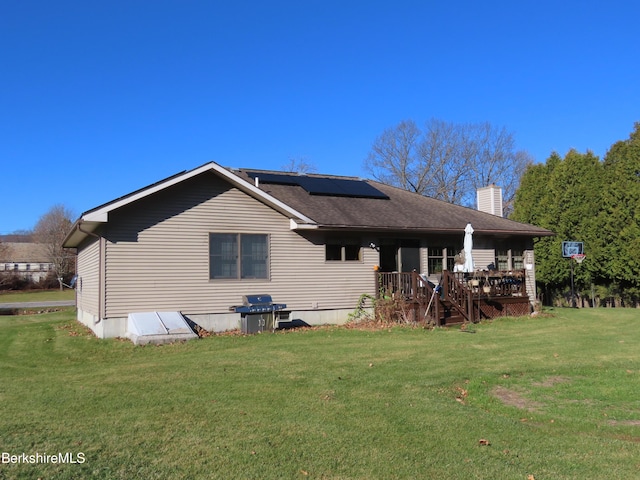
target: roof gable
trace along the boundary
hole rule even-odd
[[[252,182],[235,174],[230,170],[222,167],[214,162],[210,162],[197,168],[177,174],[99,206],[83,213],[77,221],[63,243],[64,247],[77,247],[87,236],[92,234],[100,225],[108,222],[110,212],[131,204],[170,187],[202,174],[211,172],[221,177],[239,189],[286,215],[298,224],[307,225],[315,223],[311,219],[274,197],[256,187]]]

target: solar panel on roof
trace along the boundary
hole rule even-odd
[[[319,177],[300,175],[291,175],[272,173],[249,172],[247,173],[252,179],[258,177],[260,182],[267,184],[297,185],[301,187],[311,195],[317,195],[336,196],[360,198],[371,198],[388,199],[389,197],[379,190],[362,180],[339,178]]]
[[[253,172],[247,172],[248,176],[254,179],[258,177],[260,182],[265,183],[277,184],[290,185],[299,185],[297,176],[291,175],[271,173]]]
[[[313,195],[346,196],[347,197],[378,198],[385,199],[389,197],[364,181],[360,180],[310,177],[306,177],[299,183],[307,192]]]

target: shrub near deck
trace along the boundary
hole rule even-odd
[[[127,341],[95,339],[73,320],[73,312],[0,318],[0,399],[4,408],[0,421],[0,446],[10,454],[83,454],[85,463],[1,464],[0,478],[459,478],[547,478],[562,479],[637,478],[640,473],[640,403],[636,397],[640,379],[640,334],[637,327],[640,311],[612,310],[558,310],[553,317],[503,319],[475,326],[473,335],[454,329],[428,331],[421,329],[366,330],[326,328],[250,336],[215,336],[189,343],[137,348]]]

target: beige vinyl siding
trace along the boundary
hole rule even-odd
[[[481,249],[475,249],[475,247],[472,251],[472,255],[474,263],[475,270],[487,270],[487,266],[492,263],[496,264],[495,263],[495,250],[487,248]]]
[[[106,288],[106,317],[121,317],[133,311],[160,310],[179,310],[186,314],[227,313],[230,306],[241,304],[243,294],[270,293],[277,303],[286,303],[290,309],[329,308],[355,308],[359,296],[364,292],[373,293],[373,267],[378,258],[363,248],[363,261],[326,263],[323,239],[314,237],[314,243],[290,229],[289,219],[208,172],[111,214],[108,226],[106,252],[107,283]],[[209,233],[256,233],[269,235],[269,280],[209,280]]]
[[[375,289],[375,280],[373,267],[378,261],[377,252],[365,246],[365,240],[362,238],[362,261],[325,261],[325,253],[324,236],[320,234],[305,238],[297,234],[273,237],[272,248],[272,290],[283,296],[281,301],[279,296],[277,300],[284,302],[293,309],[302,309],[355,308],[359,297],[364,293],[374,294]]]
[[[97,317],[99,315],[100,283],[100,239],[91,238],[89,243],[78,250],[77,263],[77,271],[76,300],[78,309]]]
[[[524,250],[523,254],[523,258],[525,270],[526,280],[526,289],[531,303],[535,305],[536,299],[537,300],[535,268],[535,261],[534,252],[531,248],[531,250]],[[529,264],[530,268],[526,268]]]

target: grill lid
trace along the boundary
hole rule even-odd
[[[257,295],[243,295],[243,306],[265,306],[270,305],[273,303],[271,295],[265,294],[261,294]]]
[[[265,313],[283,310],[286,308],[286,304],[279,304],[273,303],[271,295],[265,294],[260,294],[256,295],[243,295],[243,305],[230,307],[230,309],[238,313]]]

